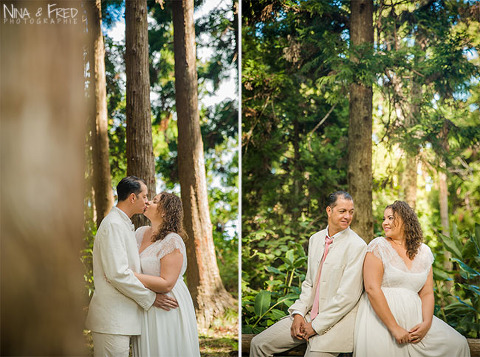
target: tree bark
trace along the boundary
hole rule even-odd
[[[415,154],[407,150],[405,162],[404,186],[405,201],[415,210],[416,206],[417,184],[417,164],[418,148]],[[405,125],[407,129],[413,127],[419,120],[421,114],[420,109],[420,104],[423,96],[421,84],[418,81],[416,75],[412,74],[410,97],[410,108],[409,113],[406,117]],[[416,45],[420,47],[423,52],[426,47],[426,39],[424,34],[418,31],[415,36]],[[415,57],[415,62],[416,66],[420,66],[424,59],[421,55]]]
[[[417,185],[417,155],[407,150],[405,160],[405,167],[403,175],[404,194],[405,200],[414,211],[416,207]],[[420,84],[413,78],[412,83],[409,114],[405,118],[405,128],[411,128],[418,121],[418,117],[420,114],[419,103],[422,97],[422,92]]]
[[[299,147],[300,139],[300,133],[298,120],[293,119],[294,133],[294,138],[292,142],[294,153],[293,163],[292,164],[295,171],[299,177],[294,177],[294,183],[293,181],[294,189],[294,197],[299,198],[302,190],[302,186],[303,178],[301,177],[303,171],[301,167],[300,145]],[[303,207],[299,205],[300,206],[294,207],[297,209],[292,212],[292,217],[295,222],[299,219],[303,211]]]
[[[439,198],[440,214],[442,230],[442,234],[446,236],[450,237],[449,221],[448,206],[448,194],[447,171],[447,166],[445,161],[441,160],[440,166],[440,170],[438,172]],[[445,152],[449,150],[448,139],[448,122],[445,122],[444,126],[441,131],[440,136],[442,148]],[[453,270],[453,265],[451,261],[451,253],[445,250],[444,257],[444,269],[448,271]],[[447,291],[451,291],[453,287],[453,281],[448,281],[444,283]]]
[[[440,213],[442,229],[442,234],[449,236],[450,234],[449,226],[448,205],[448,193],[447,176],[444,171],[438,171],[439,189],[439,199]],[[444,162],[441,164],[441,168],[446,171],[446,166]]]
[[[126,130],[127,140],[126,146],[127,164],[127,175],[134,175],[145,180],[148,188],[149,197],[153,197],[156,191],[155,178],[155,162],[153,151],[152,130],[150,100],[149,62],[148,43],[147,0],[130,0],[125,2],[126,38],[126,106],[127,126]],[[133,220],[136,227],[148,224],[148,220],[142,215],[137,215]]]
[[[404,183],[403,181],[404,188],[404,192],[405,200],[412,209],[415,210],[416,206],[417,179],[417,157],[407,152],[405,160]]]
[[[195,37],[193,14],[194,5],[193,0],[172,1],[174,33],[175,81],[178,134],[178,160],[181,194],[185,215],[185,227],[190,239],[187,242],[187,254],[188,260],[187,281],[197,314],[197,319],[200,327],[205,328],[209,326],[215,317],[223,313],[226,308],[233,306],[233,299],[225,289],[221,280],[216,260],[208,202],[203,147],[199,121]]]
[[[398,119],[403,124],[406,129],[410,128],[413,124],[414,120],[414,116],[418,113],[418,107],[415,108],[414,101],[418,99],[415,92],[415,84],[412,83],[409,112],[405,108],[407,100],[403,92],[403,84],[400,78],[393,72],[391,76],[393,84],[394,96],[396,99],[394,100],[395,112]],[[414,210],[416,205],[417,173],[417,166],[416,155],[411,154],[411,152],[404,147],[400,147],[403,156],[403,171],[398,175],[400,176],[403,189],[403,198]]]
[[[1,120],[0,141],[2,157],[0,164],[1,180],[1,227],[0,272],[1,330],[0,355],[5,356],[60,356],[87,355],[83,333],[85,315],[83,310],[87,304],[83,278],[84,270],[79,258],[83,243],[84,156],[86,121],[90,104],[85,101],[83,52],[86,42],[80,3],[56,1],[56,8],[73,8],[79,12],[66,23],[47,24],[27,23],[12,24],[8,22],[0,24],[1,48],[0,114]],[[17,1],[12,4],[16,9],[27,9],[33,17],[40,7],[45,11],[52,1]]]
[[[349,191],[353,198],[357,208],[352,228],[368,243],[373,237],[372,192],[372,99],[373,93],[371,87],[357,81],[350,85],[350,115],[348,135],[348,170],[347,174]],[[351,1],[350,36],[352,46],[366,45],[373,47],[373,4],[372,0]],[[352,58],[353,62],[358,62],[359,58]]]
[[[98,227],[103,219],[108,213],[112,207],[114,202],[110,171],[109,156],[108,127],[106,89],[105,60],[105,51],[102,31],[101,0],[96,0],[94,8],[94,18],[92,24],[94,40],[94,68],[95,108],[95,124],[92,131],[93,137],[92,143],[93,149],[92,157],[93,165],[93,181],[95,196],[96,220]]]

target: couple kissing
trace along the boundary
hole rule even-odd
[[[192,300],[183,278],[187,265],[186,251],[184,241],[187,237],[183,227],[183,210],[180,198],[174,194],[163,192],[155,196],[152,201],[148,201],[148,191],[145,181],[134,176],[129,176],[121,180],[117,187],[118,203],[102,221],[96,234],[93,251],[93,270],[95,289],[89,308],[86,325],[92,332],[94,347],[94,356],[102,356],[129,357],[130,341],[133,345],[133,357],[171,356],[200,356],[196,318]],[[142,213],[151,221],[151,226],[143,226],[135,230],[131,220],[132,215]]]

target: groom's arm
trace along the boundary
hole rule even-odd
[[[145,310],[148,310],[154,303],[156,299],[156,294],[152,291],[144,287],[142,283],[135,277],[134,273],[130,268],[128,263],[127,250],[125,242],[132,237],[126,237],[129,232],[119,224],[111,223],[108,228],[99,238],[97,234],[100,256],[105,275],[111,284],[113,286],[124,295],[132,299]]]
[[[314,234],[309,240],[308,256],[307,267],[307,271],[305,279],[302,283],[301,288],[301,293],[298,299],[292,304],[288,310],[291,315],[298,313],[303,317],[309,312],[311,296],[313,289],[313,281],[314,279],[313,274],[313,270],[312,261],[313,263],[314,242],[316,234]]]

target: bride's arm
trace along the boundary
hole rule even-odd
[[[430,328],[432,323],[434,308],[433,278],[433,273],[431,267],[425,284],[419,292],[419,295],[422,302],[422,317],[423,321],[419,324],[410,329],[410,337],[412,342],[416,343],[422,340]]]
[[[370,302],[376,314],[386,326],[390,332],[399,344],[409,342],[409,335],[408,331],[398,325],[389,307],[383,291],[381,289],[381,285],[384,271],[382,261],[369,251],[366,255],[364,263],[364,286]]]
[[[155,276],[143,274],[135,273],[135,275],[142,283],[145,287],[158,293],[166,293],[171,291],[178,279],[181,269],[183,261],[183,257],[181,252],[176,248],[173,252],[166,255],[160,259],[161,265],[161,271],[160,276]]]

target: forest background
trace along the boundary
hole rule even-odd
[[[382,234],[381,223],[385,206],[398,199],[407,201],[415,209],[423,229],[425,241],[434,252],[435,313],[467,337],[476,338],[480,336],[480,157],[480,95],[479,86],[480,4],[475,1],[409,1],[391,0],[369,1],[280,0],[252,1],[242,1],[242,333],[258,333],[287,314],[287,308],[297,299],[306,270],[306,249],[309,236],[326,227],[325,201],[328,194],[337,190],[350,190],[356,205],[353,227],[367,242]]]

